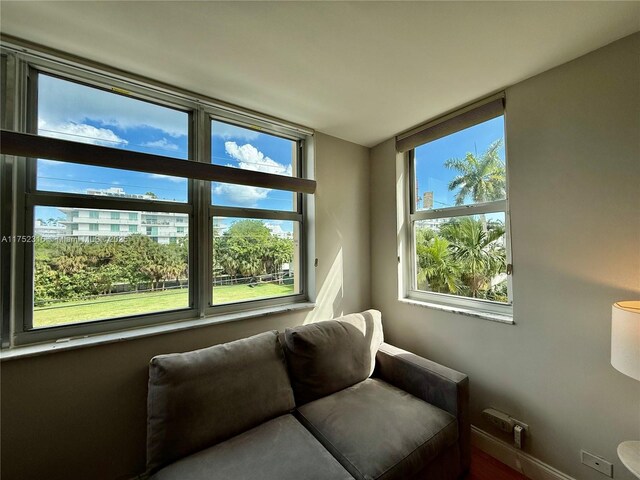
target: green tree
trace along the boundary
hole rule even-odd
[[[235,277],[239,276],[247,278],[253,278],[261,275],[277,273],[282,267],[283,263],[291,262],[293,258],[293,250],[294,246],[291,240],[279,238],[271,233],[261,220],[239,220],[232,225],[222,235],[214,238],[214,270],[221,269],[228,275]]]
[[[292,240],[281,238],[271,235],[263,260],[264,262],[264,269],[266,273],[275,273],[280,272],[284,263],[289,263],[293,260],[294,250],[294,245]]]
[[[453,259],[458,263],[460,270],[460,279],[463,286],[460,290],[466,295],[475,298],[486,298],[486,293],[491,287],[491,281],[498,275],[506,272],[506,256],[504,247],[500,241],[505,232],[503,225],[497,222],[492,222],[486,227],[479,221],[468,217],[454,220],[442,226],[439,233],[450,243],[449,248]]]
[[[480,156],[468,152],[464,158],[452,158],[445,161],[445,168],[458,170],[458,174],[449,184],[448,189],[452,191],[459,189],[455,197],[456,205],[462,205],[468,197],[475,203],[480,203],[502,199],[506,198],[506,173],[504,161],[499,156],[499,149],[502,145],[502,139],[494,141]],[[487,228],[484,214],[480,216],[483,228]]]
[[[237,256],[229,249],[228,242],[229,238],[223,236],[215,240],[214,247],[214,272],[217,265],[226,274],[234,278],[239,272],[239,262]]]
[[[35,245],[35,267],[34,304],[39,305],[83,298],[96,293],[96,287],[88,273],[94,271],[90,255],[86,252],[86,245],[78,242],[68,243],[62,243],[50,240],[40,240]]]
[[[152,290],[156,290],[161,283],[161,289],[164,290],[164,281],[169,273],[168,268],[168,263],[169,261],[166,249],[161,245],[149,239],[146,250],[143,253],[143,257],[145,261],[141,268],[141,270],[152,280]]]
[[[60,242],[53,240],[39,240],[35,246],[35,305],[41,305],[57,302],[89,298],[93,296],[112,293],[117,284],[128,284],[129,288],[137,290],[141,284],[150,283],[152,289],[164,288],[166,280],[180,280],[188,276],[188,243],[186,239],[181,239],[175,244],[161,245],[142,235],[132,235],[119,242],[102,241],[90,242]]]
[[[180,279],[188,276],[188,249],[186,239],[180,239],[179,243],[165,245],[163,246],[166,251],[166,273],[167,279],[174,279],[180,286]]]
[[[449,293],[454,294],[460,290],[459,267],[450,250],[450,245],[447,239],[437,236],[432,230],[423,228],[416,231],[416,248],[418,268],[417,279],[419,289],[424,290],[429,290],[440,293]]]
[[[271,234],[269,229],[259,220],[243,220],[234,223],[223,236],[228,236],[227,247],[236,260],[240,274],[245,277],[253,277],[265,273],[263,259],[269,245]]]
[[[88,270],[89,264],[89,260],[84,243],[78,242],[71,242],[69,243],[61,243],[54,245],[59,247],[58,251],[53,251],[52,265],[56,270],[69,275],[71,275]]]
[[[150,238],[140,234],[127,236],[124,241],[119,243],[119,248],[113,261],[122,269],[123,276],[130,287],[138,291],[141,284],[144,284],[152,281],[151,275],[144,269],[148,261],[147,252],[151,243],[154,243]]]

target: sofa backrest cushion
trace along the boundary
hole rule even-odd
[[[272,418],[289,412],[295,407],[293,394],[287,372],[283,351],[276,330],[236,341],[186,353],[155,356],[150,362],[149,373],[147,432],[147,471],[152,472],[163,466],[190,454],[216,444]]]
[[[298,406],[341,390],[368,378],[374,371],[376,353],[383,340],[381,317],[380,311],[369,310],[361,313],[347,315],[339,318],[286,329],[284,335],[284,347],[292,385]]]

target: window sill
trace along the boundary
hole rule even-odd
[[[114,332],[71,338],[60,339],[56,341],[23,346],[19,346],[4,350],[0,354],[0,361],[5,361],[36,356],[94,346],[125,341],[168,333],[204,327],[213,325],[289,312],[314,309],[315,303],[305,302],[261,308],[249,311],[237,312],[201,318],[161,324]]]
[[[512,315],[508,315],[489,312],[448,305],[433,303],[407,298],[400,298],[399,301],[406,304],[452,313],[459,314],[510,325],[515,325]]]

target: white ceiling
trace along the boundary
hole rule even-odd
[[[405,129],[458,106],[580,56],[640,29],[640,2],[283,2],[18,2],[2,0],[0,25],[2,32],[71,53],[300,124],[370,147]]]

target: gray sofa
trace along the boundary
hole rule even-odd
[[[147,472],[153,480],[353,480],[384,480],[407,479],[452,480],[460,477],[468,468],[470,460],[470,426],[468,416],[468,379],[465,375],[384,343],[380,312],[370,311],[289,329],[282,333],[273,331],[221,345],[181,354],[160,355],[151,360],[149,371],[147,456]]]

